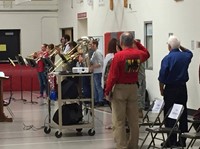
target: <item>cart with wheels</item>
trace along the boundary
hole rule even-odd
[[[73,74],[62,74],[54,72],[55,77],[56,75],[58,86],[58,100],[57,98],[58,106],[58,114],[59,118],[58,120],[58,124],[52,121],[51,112],[51,101],[49,98],[48,103],[48,115],[49,113],[48,125],[44,127],[44,131],[47,135],[48,134],[50,133],[52,128],[56,129],[58,130],[54,133],[57,138],[61,138],[62,136],[62,130],[65,129],[75,129],[77,132],[77,134],[81,134],[82,130],[86,128],[88,128],[88,135],[93,136],[95,135],[94,122],[94,103],[93,84],[93,74],[91,73]],[[63,79],[63,78],[70,77],[77,77],[81,78],[82,77],[86,77],[86,76],[90,77],[91,87],[91,98],[86,98],[68,99],[62,99],[62,96],[61,83]],[[86,108],[87,114],[88,115],[84,115],[83,121],[77,124],[69,125],[63,125],[62,122],[63,115],[62,114],[62,105],[64,104],[73,103],[76,102],[82,102],[80,103],[89,102],[91,107],[85,106],[82,105],[83,112]]]

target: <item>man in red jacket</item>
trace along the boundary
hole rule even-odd
[[[115,55],[112,61],[111,66],[106,84],[105,95],[106,95],[106,99],[111,101],[112,109],[112,118],[114,138],[117,144],[117,149],[138,149],[139,130],[138,121],[138,112],[137,93],[138,85],[137,87],[138,77],[138,72],[140,64],[147,60],[150,56],[146,48],[138,42],[134,40],[133,35],[129,32],[124,32],[120,38],[120,43],[123,50],[115,54]],[[125,127],[126,117],[128,120],[128,124],[130,128],[130,135],[127,141],[126,135],[126,131]],[[112,91],[112,99],[110,95]]]

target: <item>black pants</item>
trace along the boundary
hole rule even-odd
[[[165,103],[164,110],[164,117],[167,114],[168,110],[172,107],[174,103],[183,105],[184,106],[184,110],[179,122],[179,128],[181,131],[182,132],[187,132],[188,130],[187,113],[187,89],[186,85],[175,85],[177,86],[171,85],[166,85],[165,89],[164,90],[164,99]],[[177,136],[176,134],[172,134],[170,138],[169,137],[169,142],[166,142],[172,145],[175,145],[177,141]],[[167,127],[173,127],[175,123],[175,120],[168,118],[167,120],[166,118],[165,125]],[[185,143],[185,139],[180,140],[180,138],[179,137],[179,141],[182,141],[182,143]]]

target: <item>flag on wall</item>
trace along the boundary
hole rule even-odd
[[[17,5],[25,2],[30,2],[32,0],[15,0],[15,4]]]

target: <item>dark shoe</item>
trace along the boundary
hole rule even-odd
[[[104,107],[104,103],[103,102],[99,102],[99,104],[98,105],[102,107],[103,105]]]
[[[178,147],[186,147],[186,143],[184,142],[180,143],[182,142],[177,142],[176,145]]]
[[[161,143],[161,145],[162,147],[167,148],[174,147],[174,145],[167,143],[166,142],[165,146],[163,146],[164,144],[165,143]]]

